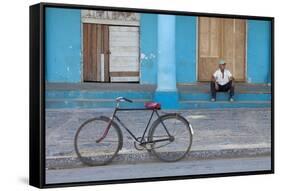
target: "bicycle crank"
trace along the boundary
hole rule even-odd
[[[142,143],[135,141],[134,143],[134,147],[137,148],[135,149],[141,151],[145,149],[149,151],[150,151],[153,143]],[[140,141],[141,141],[141,137],[138,137],[137,140]]]
[[[145,147],[137,142],[135,140],[134,145],[135,149],[141,151],[145,149]]]

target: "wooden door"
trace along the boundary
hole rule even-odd
[[[218,67],[218,62],[221,58],[227,63],[227,67],[232,73],[236,81],[245,81],[245,56],[246,28],[246,24],[245,20],[239,19],[227,19],[217,18],[203,17],[199,17],[199,43],[198,66],[198,81],[210,81],[211,76]]]
[[[109,27],[106,25],[96,24],[92,24],[85,23],[83,26],[83,82],[109,82],[109,53],[110,55],[109,48]]]
[[[110,58],[110,65],[109,69],[110,73],[110,78],[111,82],[139,82],[139,27],[131,26],[109,26],[109,34]]]

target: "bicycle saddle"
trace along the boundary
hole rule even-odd
[[[144,104],[146,108],[151,109],[161,109],[161,104],[156,102],[147,102]]]

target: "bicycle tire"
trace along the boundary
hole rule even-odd
[[[75,135],[74,144],[75,151],[80,161],[86,165],[91,166],[96,166],[105,165],[111,162],[121,149],[123,144],[123,138],[122,133],[118,125],[113,121],[112,122],[110,129],[108,133],[112,133],[110,135],[108,134],[100,143],[96,143],[96,140],[101,137],[110,120],[109,118],[104,116],[99,117],[90,119],[84,122],[78,129]],[[112,152],[108,153],[107,147],[101,144],[105,144],[105,141],[109,141],[109,139],[116,140],[116,145],[110,145],[112,148]],[[92,129],[86,132],[86,128],[90,124],[94,125]],[[82,152],[81,143],[85,142],[85,148]],[[91,136],[97,136],[90,141],[86,140],[91,138]],[[98,123],[101,123],[101,128],[97,127]],[[90,151],[88,150],[93,149]]]
[[[149,140],[151,143],[152,141],[151,148],[151,152],[160,160],[166,162],[175,162],[180,160],[184,158],[190,150],[192,145],[193,133],[192,127],[191,127],[189,123],[185,118],[178,114],[174,113],[171,114],[167,114],[159,117],[152,125],[149,131]],[[153,141],[157,140],[157,137],[168,138],[168,135],[161,122],[161,121],[164,123],[168,130],[171,129],[172,126],[168,126],[168,125],[165,121],[169,120],[170,119],[174,119],[177,121],[182,123],[182,132],[180,132],[180,136],[186,135],[186,145],[173,145],[168,148],[167,145],[171,144],[177,140],[181,140],[179,136],[171,135],[174,136],[174,141],[167,141],[167,143],[162,142],[163,146],[159,146],[160,142],[153,142]],[[160,148],[164,148],[162,150],[158,149]],[[182,142],[185,143],[185,141]]]

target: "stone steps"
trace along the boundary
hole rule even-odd
[[[267,108],[271,107],[271,102],[269,101],[236,101],[232,102],[226,101],[218,101],[214,102],[206,101],[180,101],[179,105],[179,109],[208,109],[227,108]]]
[[[144,103],[148,101],[153,101],[154,97],[154,91],[153,87],[136,85],[140,87],[135,89],[135,85],[128,85],[127,90],[125,85],[119,84],[115,86],[111,84],[106,86],[88,87],[83,86],[80,90],[79,87],[71,88],[71,86],[65,88],[61,87],[59,88],[55,87],[47,88],[45,96],[46,98],[46,108],[49,109],[79,108],[83,109],[90,108],[114,108],[116,104],[115,98],[122,96],[133,100],[133,103],[121,103],[121,107],[132,108],[140,108],[144,107]],[[232,103],[228,101],[229,96],[228,93],[221,92],[217,93],[217,102],[210,102],[210,95],[207,83],[202,85],[189,85],[179,87],[179,109],[188,109],[219,108],[256,108],[271,107],[271,97],[270,88],[263,85],[249,85],[247,89],[244,84],[238,87],[234,97],[235,101]]]

